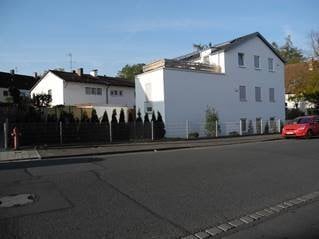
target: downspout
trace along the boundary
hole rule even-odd
[[[106,104],[109,104],[109,89],[110,85],[106,85]]]

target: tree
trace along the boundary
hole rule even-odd
[[[291,35],[289,35],[285,38],[285,42],[283,46],[279,47],[278,47],[277,43],[273,42],[272,45],[278,52],[286,61],[289,64],[298,63],[302,61],[303,61],[304,57],[301,50],[294,46],[291,37]]]
[[[207,106],[206,112],[206,116],[205,119],[206,119],[205,123],[205,127],[207,136],[211,137],[216,135],[216,123],[218,123],[218,114],[216,110],[212,107]]]
[[[113,109],[111,122],[117,124],[118,123],[117,118],[117,114],[116,109]]]
[[[91,122],[94,123],[99,123],[99,121],[96,110],[93,108],[91,114]]]
[[[311,31],[310,35],[312,48],[313,50],[314,56],[319,57],[319,31],[315,32],[316,31]]]
[[[146,64],[139,63],[141,64],[136,64],[130,65],[128,64],[123,67],[118,73],[117,75],[122,78],[133,81],[135,79],[135,75],[139,74],[143,72],[143,66]]]
[[[121,108],[120,113],[119,119],[119,123],[125,123],[125,116],[123,108]]]
[[[302,77],[302,80],[299,81],[297,86],[296,87],[297,90],[295,96],[291,97],[290,96],[290,100],[298,101],[303,100],[303,101],[307,101],[314,104],[316,110],[319,110],[319,62],[313,61],[311,63],[312,65],[312,69],[305,72]]]
[[[105,123],[108,124],[109,122],[109,120],[108,115],[106,110],[105,110],[102,117],[101,123]]]
[[[38,95],[33,94],[32,101],[33,105],[37,108],[49,107],[52,100],[52,96],[49,94],[36,94]]]

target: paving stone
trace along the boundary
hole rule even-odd
[[[230,221],[229,224],[235,227],[237,227],[243,224],[244,224],[241,220],[237,219],[236,220]]]
[[[270,209],[276,212],[279,212],[284,209],[282,207],[274,206],[272,207],[270,207]]]
[[[219,224],[218,228],[224,231],[227,231],[233,228],[234,228],[234,226],[227,223],[224,224],[220,225]]]
[[[264,217],[265,216],[269,216],[270,215],[267,211],[263,210],[259,211],[255,213],[257,214]]]
[[[260,219],[262,216],[255,213],[251,214],[248,216],[256,220]]]
[[[289,207],[283,204],[279,204],[275,206],[282,208],[283,209],[285,209]]]
[[[181,239],[199,239],[197,237],[193,235],[189,235],[189,236],[184,237]]]
[[[289,207],[293,206],[294,204],[289,202],[288,200],[287,202],[283,202],[283,204]]]
[[[212,227],[214,228],[207,229],[206,232],[212,236],[214,236],[222,232],[222,230],[216,227]]]
[[[247,224],[253,222],[255,219],[248,216],[243,216],[245,217],[241,217],[240,220]]]
[[[195,234],[196,237],[200,239],[204,239],[210,237],[210,233],[209,235],[207,232],[201,231],[203,232],[199,232]]]
[[[276,212],[268,208],[263,210],[265,211],[271,215],[275,213]]]
[[[302,202],[306,202],[308,200],[303,198],[304,197],[300,197],[298,198],[297,199],[297,200],[301,200]]]

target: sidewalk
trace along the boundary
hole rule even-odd
[[[203,139],[193,140],[167,141],[151,142],[133,143],[113,144],[90,146],[68,146],[54,147],[46,149],[33,149],[13,151],[8,151],[0,152],[0,164],[14,161],[14,162],[26,160],[39,160],[57,158],[61,158],[81,156],[90,156],[97,155],[116,154],[123,153],[142,152],[158,150],[180,149],[185,148],[207,147],[234,144],[239,144],[253,142],[261,142],[281,139],[280,135],[276,134],[274,135],[266,135],[250,136],[226,138]]]

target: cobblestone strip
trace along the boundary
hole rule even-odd
[[[224,233],[228,232],[235,229],[235,228],[239,229],[239,228],[253,223],[258,220],[281,213],[285,210],[299,206],[301,204],[305,204],[318,198],[319,198],[319,190],[311,193],[289,200],[282,202],[276,205],[271,206],[246,215],[239,218],[236,218],[230,221],[195,233],[182,238],[183,239],[199,239],[219,237]]]

